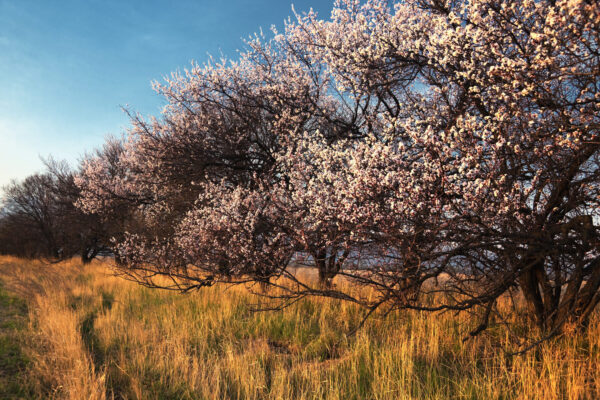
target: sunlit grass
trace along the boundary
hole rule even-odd
[[[504,328],[497,328],[490,333],[462,343],[468,318],[462,315],[416,313],[392,314],[385,319],[375,314],[355,336],[346,336],[360,321],[365,312],[352,304],[324,299],[303,300],[283,311],[252,313],[248,304],[261,301],[242,287],[212,287],[186,295],[144,288],[112,275],[107,265],[97,262],[84,268],[75,261],[49,266],[40,263],[5,257],[0,259],[0,277],[7,289],[28,302],[28,317],[20,345],[23,356],[29,391],[22,396],[80,399],[85,398],[172,399],[449,399],[563,399],[600,398],[600,320],[595,315],[588,336],[580,334],[547,343],[523,356],[507,356],[497,343],[510,347]]]

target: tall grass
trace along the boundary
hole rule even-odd
[[[25,372],[35,397],[103,399],[117,398],[138,399],[475,399],[600,399],[600,317],[594,316],[588,335],[577,333],[562,339],[548,342],[522,356],[507,356],[497,344],[510,348],[509,338],[503,328],[492,329],[490,333],[462,343],[468,320],[465,315],[408,313],[372,317],[354,337],[345,335],[361,321],[364,311],[351,304],[324,299],[304,300],[280,312],[252,313],[248,304],[262,301],[241,287],[204,289],[187,295],[147,289],[112,275],[107,265],[97,262],[84,267],[74,261],[48,266],[41,263],[0,257],[0,278],[8,290],[28,300],[28,321],[22,350],[30,361]]]

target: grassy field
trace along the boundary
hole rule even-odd
[[[186,295],[147,289],[112,275],[108,266],[99,262],[83,267],[75,261],[52,265],[6,257],[0,259],[0,398],[135,399],[511,399],[600,399],[600,318],[596,314],[588,336],[572,335],[546,344],[521,356],[507,356],[498,343],[509,347],[508,337],[501,327],[473,340],[462,342],[467,322],[466,315],[406,313],[371,318],[355,336],[346,336],[359,322],[364,311],[350,304],[320,299],[302,301],[281,312],[251,313],[248,304],[260,301],[244,288],[210,288]]]

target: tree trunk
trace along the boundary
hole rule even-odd
[[[557,290],[551,285],[546,274],[543,261],[533,262],[526,267],[519,280],[519,284],[530,312],[540,330],[547,333],[559,333],[563,328],[565,324],[571,324],[584,329],[588,325],[590,316],[595,308],[600,302],[600,258],[596,258],[585,266],[581,265],[576,266],[568,283]]]
[[[543,268],[543,262],[536,261],[532,258],[525,260],[526,266],[524,272],[520,275],[519,284],[522,291],[530,313],[534,321],[540,330],[545,330],[547,327],[547,316],[546,309],[540,288],[539,273],[536,269]]]
[[[96,247],[90,247],[92,248],[87,248],[82,251],[81,256],[81,260],[84,265],[86,265],[90,263],[97,255],[99,253],[99,249]]]
[[[315,258],[315,264],[318,270],[319,282],[324,288],[332,288],[332,282],[335,277],[340,271],[343,264],[348,255],[348,251],[346,251],[342,254],[338,256],[338,250],[332,250],[328,257],[326,249],[322,249],[317,254],[312,256]]]

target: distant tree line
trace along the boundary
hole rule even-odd
[[[478,318],[472,336],[486,329],[492,319],[503,320],[507,316],[497,307],[500,297],[524,297],[530,319],[548,336],[559,334],[566,324],[585,327],[600,298],[600,6],[596,1],[462,0],[358,1],[337,1],[330,20],[322,20],[313,12],[298,16],[269,40],[257,35],[238,59],[198,66],[154,86],[168,103],[159,117],[148,120],[132,113],[131,127],[123,139],[113,139],[83,160],[76,174],[52,162],[46,174],[36,175],[6,188],[2,221],[3,251],[58,258],[81,253],[86,259],[109,248],[126,275],[147,286],[186,291],[220,283],[253,283],[280,288],[273,300],[279,308],[307,296],[333,297],[388,312],[401,309],[469,311]],[[367,298],[332,282],[336,275],[376,293]],[[318,269],[319,282],[308,280],[293,267],[302,264]],[[283,276],[292,284],[280,285]]]
[[[50,159],[45,162],[45,172],[31,175],[19,182],[14,182],[3,188],[2,207],[0,211],[0,254],[8,254],[31,258],[41,258],[51,261],[59,261],[77,255],[81,257],[83,263],[87,263],[99,254],[109,251],[107,233],[104,225],[96,215],[84,213],[75,204],[80,195],[80,189],[74,182],[75,172],[65,163]]]

